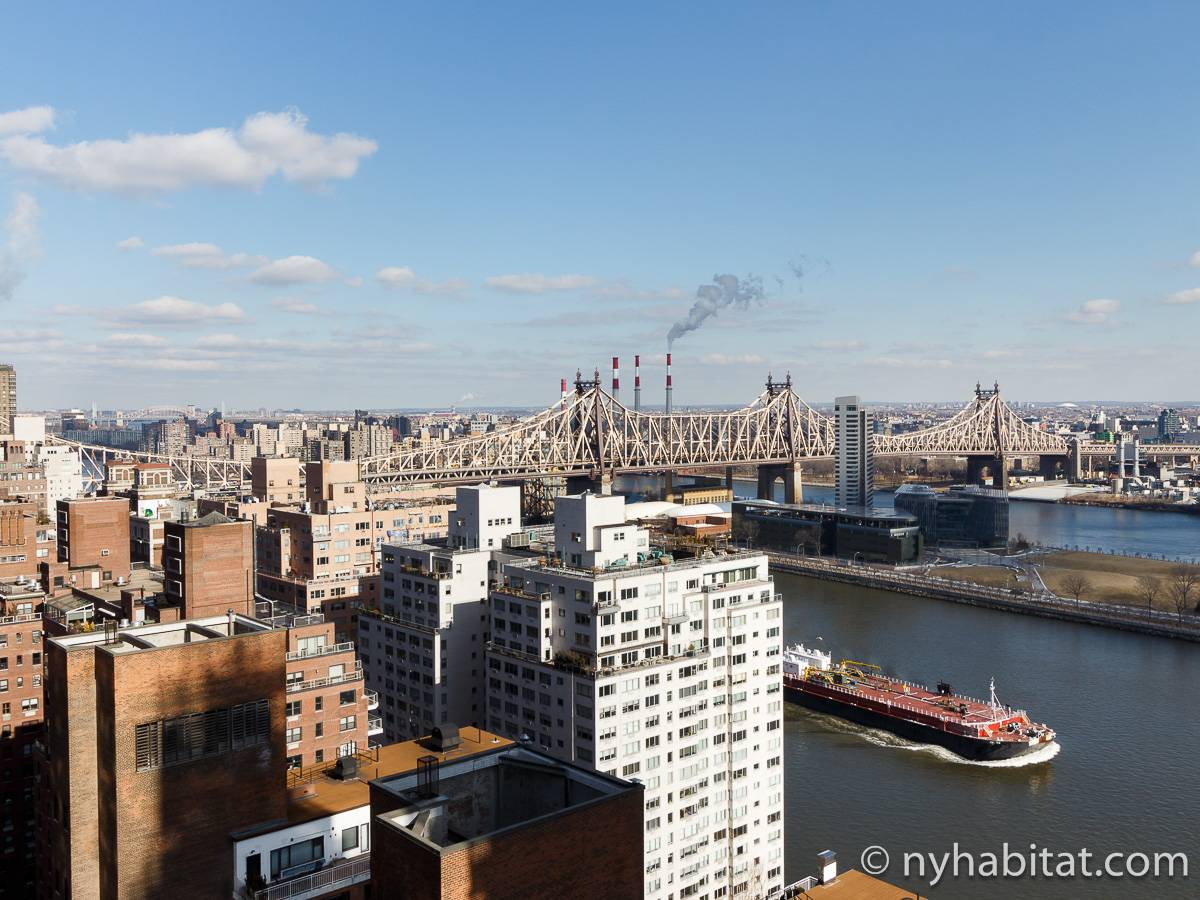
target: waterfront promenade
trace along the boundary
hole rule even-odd
[[[1031,593],[875,566],[807,557],[767,550],[772,570],[993,609],[1101,626],[1152,635],[1200,642],[1200,617],[1190,614],[1182,617],[1162,611],[1121,605],[1060,598],[1050,593]]]

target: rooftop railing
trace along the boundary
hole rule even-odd
[[[371,862],[369,853],[365,853],[322,869],[277,882],[253,894],[253,900],[302,900],[306,898],[323,896],[330,892],[369,880],[371,876]]]

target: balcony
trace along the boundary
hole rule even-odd
[[[299,650],[286,652],[286,661],[300,660],[352,651],[356,648],[354,642],[348,641],[329,645],[325,645]]]
[[[368,729],[367,731],[368,737],[377,736],[383,733],[383,729],[382,718],[377,716],[368,716]]]
[[[317,871],[280,881],[252,894],[253,900],[301,900],[325,896],[331,892],[369,881],[371,876],[370,853],[366,853]]]
[[[361,661],[356,661],[354,669],[341,675],[290,683],[286,687],[286,692],[290,694],[334,685],[363,680],[363,675]]]
[[[363,693],[367,700],[367,706],[368,710],[373,710],[378,708],[379,704],[379,699],[377,691],[368,690],[364,690]]]

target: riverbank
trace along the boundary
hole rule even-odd
[[[1060,502],[1075,505],[1154,512],[1167,512],[1191,515],[1200,515],[1200,504],[1174,502],[1162,500],[1150,500],[1096,492],[1087,493],[1063,498]]]
[[[1200,642],[1200,618],[1190,614],[1182,618],[1167,612],[1084,599],[1066,600],[1047,593],[1031,593],[976,581],[878,568],[870,566],[842,564],[768,551],[772,570],[980,607],[1112,628],[1144,634]]]

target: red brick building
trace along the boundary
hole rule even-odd
[[[113,628],[49,639],[46,646],[47,748],[41,799],[38,896],[46,899],[231,897],[230,832],[285,814],[284,676],[285,632],[241,616],[220,616],[124,629]]]
[[[36,578],[38,567],[39,506],[34,500],[0,500],[0,579],[20,577]]]
[[[523,745],[511,745],[464,760],[443,761],[432,751],[414,772],[377,779],[371,783],[372,895],[397,900],[559,900],[608,900],[643,896],[643,787],[568,764]]]
[[[26,582],[0,581],[0,897],[30,897],[34,891],[36,819],[36,764],[34,750],[43,733],[43,698],[42,669],[45,638],[41,612],[44,596],[36,585]]]
[[[222,614],[231,609],[238,614],[252,615],[254,611],[254,539],[252,522],[231,519],[218,513],[210,513],[198,519],[184,522],[168,521],[163,523],[164,537],[162,556],[164,575],[164,604],[179,606],[183,618]]]
[[[100,581],[106,583],[122,578],[127,580],[131,571],[130,548],[130,507],[127,499],[113,497],[98,497],[57,501],[58,561],[66,563],[70,570],[98,568]]]

